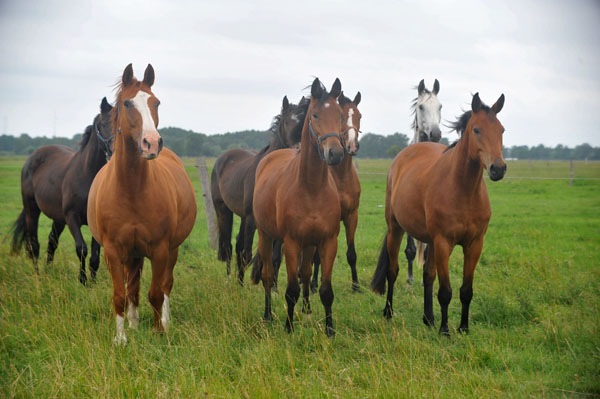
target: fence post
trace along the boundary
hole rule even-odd
[[[210,187],[210,182],[207,169],[206,162],[204,157],[199,157],[196,161],[195,165],[198,170],[198,173],[201,183],[206,214],[207,225],[209,236],[209,244],[211,249],[217,249],[218,243],[216,218],[212,198]]]
[[[574,174],[574,170],[573,161],[571,158],[570,163],[570,171],[569,186],[572,186]]]

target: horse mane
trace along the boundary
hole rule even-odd
[[[92,125],[88,125],[85,130],[83,134],[82,138],[79,144],[80,150],[80,151],[84,149],[89,142],[91,135],[93,131],[93,127]]]
[[[456,131],[460,136],[460,137],[446,148],[445,152],[455,147],[463,136],[465,130],[472,115],[472,111],[470,110],[463,113],[455,122],[451,122],[448,126],[452,131]],[[481,105],[481,109],[485,111],[485,112],[490,114],[491,108],[482,102]]]

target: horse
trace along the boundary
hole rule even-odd
[[[441,119],[441,110],[442,106],[439,101],[437,96],[440,88],[439,82],[436,78],[434,82],[433,90],[429,91],[425,86],[424,80],[421,80],[417,87],[418,95],[413,101],[411,108],[413,111],[414,119],[412,125],[414,132],[413,143],[424,142],[439,142],[441,138],[441,131],[439,127]],[[423,265],[426,251],[426,245],[419,241],[416,246],[413,237],[407,234],[407,242],[405,250],[405,254],[408,265],[408,270],[407,283],[411,285],[414,281],[413,272],[413,262],[417,257],[417,263],[419,266]]]
[[[472,285],[475,268],[481,254],[485,235],[491,215],[491,210],[486,185],[483,178],[484,168],[493,182],[502,179],[506,171],[506,164],[502,156],[502,137],[504,129],[497,116],[504,104],[503,93],[492,107],[485,105],[477,93],[472,97],[471,111],[467,111],[452,126],[461,136],[458,141],[447,147],[438,143],[417,143],[406,148],[395,157],[388,175],[386,193],[386,212],[387,231],[370,288],[380,294],[384,294],[386,279],[388,284],[387,299],[383,314],[388,319],[392,317],[393,286],[398,274],[398,253],[401,240],[404,232],[429,245],[429,252],[423,269],[424,293],[424,312],[423,321],[427,326],[434,327],[432,291],[437,272],[439,282],[438,298],[442,316],[440,334],[449,335],[448,322],[448,306],[452,297],[449,275],[448,260],[455,245],[462,245],[464,254],[463,283],[460,289],[462,312],[459,332],[468,333],[468,312],[473,293]],[[437,199],[442,198],[447,199],[441,202]]]
[[[87,201],[89,189],[96,174],[112,155],[111,106],[104,96],[100,106],[101,112],[94,119],[92,124],[85,129],[78,151],[62,145],[48,145],[41,147],[28,157],[21,172],[21,189],[23,209],[13,226],[12,253],[18,253],[25,241],[26,254],[34,261],[34,266],[37,274],[40,245],[38,241],[38,222],[41,211],[52,220],[52,227],[48,238],[47,257],[47,265],[52,263],[61,233],[67,225],[75,241],[76,253],[80,263],[79,281],[85,285],[87,281],[85,265],[88,249],[81,233],[81,226],[87,224]],[[93,237],[91,241],[90,272],[93,281],[99,266],[100,245]]]
[[[352,281],[352,290],[356,292],[361,291],[356,269],[357,258],[355,248],[354,240],[358,219],[358,211],[361,189],[360,182],[351,158],[358,152],[359,144],[360,121],[362,116],[357,107],[362,99],[359,91],[353,100],[344,96],[343,91],[339,97],[338,101],[344,116],[342,135],[345,151],[348,156],[344,156],[340,164],[330,166],[330,171],[335,181],[340,201],[342,221],[345,227],[347,247],[346,258],[351,269]],[[320,258],[317,251],[313,260],[314,268],[310,288],[313,293],[317,292]],[[309,292],[304,292],[304,299],[306,304]]]
[[[303,97],[298,105],[290,104],[286,95],[282,102],[281,113],[274,118],[269,131],[272,135],[271,143],[258,152],[241,149],[230,149],[217,158],[211,174],[211,191],[213,203],[216,212],[218,225],[218,259],[226,262],[227,275],[230,275],[230,265],[232,254],[231,238],[233,218],[234,213],[242,218],[236,242],[236,250],[238,273],[238,282],[243,285],[245,267],[249,264],[252,258],[252,247],[254,235],[256,229],[252,213],[252,204],[256,169],[259,162],[269,153],[278,149],[291,147],[300,142],[302,127],[309,101]]]
[[[311,276],[311,263],[317,247],[323,262],[321,281],[319,292],[326,313],[326,335],[331,336],[335,335],[331,309],[334,297],[331,281],[332,269],[337,250],[337,238],[340,227],[341,211],[337,188],[328,166],[339,164],[344,156],[341,134],[343,117],[342,110],[336,100],[341,91],[341,82],[336,79],[329,94],[317,78],[312,82],[310,103],[303,126],[300,150],[282,149],[268,154],[258,165],[254,190],[253,213],[259,235],[258,254],[254,259],[251,279],[255,285],[261,280],[265,291],[265,320],[272,320],[271,305],[271,294],[274,278],[272,256],[274,240],[283,240],[288,282],[285,296],[287,305],[286,331],[291,332],[293,328],[293,311],[300,294],[298,278],[299,272],[306,290]]]
[[[113,157],[96,175],[90,190],[87,213],[90,230],[95,238],[104,248],[104,255],[113,283],[113,302],[116,315],[116,344],[125,344],[127,340],[124,326],[126,301],[128,305],[129,328],[136,328],[140,322],[138,313],[140,280],[145,256],[151,260],[152,276],[148,297],[154,313],[154,331],[168,331],[170,320],[169,296],[173,285],[173,271],[178,255],[178,248],[192,231],[196,215],[196,204],[193,186],[180,159],[165,146],[157,130],[159,101],[151,89],[155,79],[154,68],[148,64],[141,82],[134,77],[132,65],[130,63],[124,70],[121,81],[118,85],[115,105],[117,109],[112,120],[112,126],[116,134]]]

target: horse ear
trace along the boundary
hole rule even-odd
[[[472,108],[472,112],[475,113],[479,112],[481,108],[482,104],[478,93],[476,93],[473,97],[471,106]]]
[[[439,82],[436,78],[434,84],[433,88],[433,92],[436,96],[439,92],[440,86],[439,83]]]
[[[285,111],[289,106],[289,101],[287,97],[288,96],[284,96],[282,103],[282,111]]]
[[[150,87],[152,86],[154,82],[155,76],[154,70],[151,64],[148,64],[148,65],[145,71],[144,76],[143,83]]]
[[[315,79],[312,84],[311,91],[311,97],[319,99],[322,97],[323,93],[323,89],[321,83],[318,78],[315,78]]]
[[[418,87],[418,94],[421,95],[425,89],[425,86],[424,79],[422,79],[419,84]]]
[[[354,104],[358,106],[361,100],[361,94],[359,90],[356,95],[353,101]]]
[[[339,105],[342,107],[348,102],[349,102],[349,99],[346,98],[343,92],[342,90],[338,98]]]
[[[501,94],[501,95],[497,101],[492,107],[491,109],[497,114],[498,113],[502,110],[504,104],[504,100],[505,100],[504,94]]]
[[[132,64],[130,63],[125,69],[123,73],[122,80],[122,85],[125,87],[129,86],[134,83],[135,77],[134,79]]]
[[[332,86],[332,88],[329,95],[334,98],[338,98],[341,92],[341,83],[339,79],[337,77]]]
[[[106,98],[107,97],[103,97],[100,108],[101,109],[101,113],[104,114],[109,113],[112,109],[113,108],[108,102]]]

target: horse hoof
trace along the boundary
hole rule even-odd
[[[313,294],[317,293],[318,289],[318,282],[314,281],[311,281],[310,286],[311,291]]]
[[[450,332],[447,326],[441,326],[439,330],[439,335],[441,336],[450,337]]]
[[[469,328],[464,326],[460,326],[458,330],[459,333],[463,334],[468,335],[469,331]]]
[[[125,346],[127,343],[127,339],[125,333],[119,333],[114,337],[113,341],[114,345],[119,346]]]
[[[327,326],[326,329],[326,334],[328,338],[333,338],[335,336],[336,332],[332,326]]]
[[[413,276],[408,276],[410,277],[407,277],[406,281],[408,285],[412,285],[414,283],[414,279]]]
[[[423,318],[423,323],[428,327],[434,327],[434,321],[433,316],[431,319],[427,318],[428,317],[424,315]]]
[[[388,319],[388,320],[392,318],[393,314],[393,310],[390,306],[386,306],[383,311],[383,314],[384,318]]]
[[[272,322],[273,320],[273,315],[269,313],[270,314],[266,313],[263,316],[263,320],[266,322]]]
[[[362,291],[358,282],[353,282],[352,287],[353,294],[354,293],[360,293]]]
[[[83,285],[85,286],[87,282],[87,277],[85,273],[80,273],[79,278],[79,282]]]

